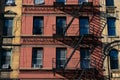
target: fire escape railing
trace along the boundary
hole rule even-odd
[[[80,10],[81,10],[83,6],[94,6],[90,4],[92,4],[92,2],[83,2],[80,6],[79,4],[79,8],[74,12],[74,16],[73,17],[70,21],[69,23],[65,28],[64,33],[63,31],[63,36],[66,36],[64,35],[68,32],[67,31],[75,18],[80,16],[78,15],[80,14],[78,14]],[[68,63],[74,54],[76,50],[80,44],[82,40],[84,37],[84,35],[81,35],[80,37],[79,35],[78,42],[75,43],[75,45],[74,49],[71,53],[71,54],[68,59],[65,63],[63,67],[63,69],[65,69]],[[62,4],[61,6],[63,6]],[[56,6],[57,6],[57,5],[56,4]]]
[[[80,36],[78,41],[75,45],[74,49],[69,57],[65,63],[63,67],[63,69],[65,69],[68,63],[74,54],[76,50],[80,44],[82,40],[84,37],[84,35],[83,35],[81,36]]]
[[[69,24],[65,24],[62,28],[62,30],[63,32],[57,33],[57,28],[56,30],[57,27],[55,23],[53,26],[52,24],[53,34],[54,35],[60,35],[64,37],[67,36],[79,36],[79,24],[71,24],[69,28],[65,33],[65,34],[64,36],[64,30],[65,32],[66,26]]]
[[[84,39],[85,35],[84,34],[83,35],[80,35],[80,32],[79,35],[77,34],[77,37],[78,37],[77,40],[75,40],[76,41],[75,44],[73,44],[75,46],[73,47],[74,48],[73,51],[71,53],[68,59],[65,61],[64,65],[62,67],[63,70],[65,70],[67,68],[67,66],[72,59],[72,57],[79,46],[80,46],[80,43],[82,42],[83,39]],[[79,14],[79,12],[84,6],[87,6],[86,2],[85,4],[81,4],[80,7],[78,9],[76,9],[76,11],[73,14],[72,16],[74,17],[70,20],[69,24],[65,28],[63,33],[63,37],[65,37],[67,32],[69,29],[71,27],[72,23],[74,21],[75,18],[78,18],[80,14]],[[106,21],[105,20],[107,19],[105,19],[106,17],[102,16],[103,21],[105,21],[104,23],[101,23],[102,24],[100,30],[96,31],[96,34],[98,34],[98,35],[95,35],[95,33],[94,33],[95,29],[94,29],[94,25],[92,25],[93,27],[92,31],[90,31],[90,34],[92,32],[93,33],[93,37],[94,35],[97,36],[99,35],[100,36],[102,34],[103,29],[105,28],[106,25]],[[78,79],[81,79],[82,74],[84,73],[84,69],[83,72],[81,74]],[[99,18],[100,17],[100,14],[97,14]],[[64,6],[67,6],[67,5],[64,5]],[[88,5],[89,7],[90,5]],[[93,7],[93,5],[91,5]],[[104,13],[106,15],[106,13]],[[98,19],[100,21],[100,19]],[[95,65],[97,64],[95,63]],[[97,26],[99,26],[97,25]],[[89,2],[88,2],[89,3]],[[90,3],[91,3],[91,2]],[[63,6],[63,5],[62,5]],[[92,8],[91,9],[92,9]],[[97,9],[96,9],[97,10]],[[94,14],[94,13],[93,13]],[[93,15],[94,16],[94,15]],[[100,24],[99,24],[100,25]],[[91,29],[90,29],[91,30]],[[88,34],[89,35],[89,34]],[[79,36],[79,37],[78,36]],[[74,43],[74,42],[73,42]],[[93,48],[94,48],[94,47]],[[94,60],[93,60],[94,61]]]
[[[83,2],[83,3],[79,5],[79,9],[78,9],[74,12],[72,13],[74,14],[72,19],[71,19],[69,23],[66,27],[63,34],[65,35],[65,34],[72,23],[75,18],[78,17],[79,17],[80,13],[79,15],[79,11],[83,8],[81,7],[87,6],[88,3],[91,7],[92,5],[93,7],[92,2]]]
[[[72,69],[70,70],[74,69],[73,70],[77,69],[75,68],[80,69],[80,59],[78,58],[72,58],[70,62],[66,68],[67,69]],[[65,63],[62,63],[60,64],[61,63],[57,64],[57,60],[58,62],[62,61],[60,62],[64,62],[69,58],[67,58],[64,60],[53,58],[52,59],[52,68],[55,69],[59,69],[57,70],[62,69],[63,69],[63,64]],[[75,62],[76,62],[76,63],[75,64]]]

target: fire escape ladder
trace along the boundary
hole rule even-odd
[[[66,27],[63,33],[64,36],[65,34],[72,23],[75,18],[75,15],[70,21],[68,25]]]
[[[98,67],[99,66],[97,70],[99,70],[98,77],[103,77],[104,76],[103,73],[104,69],[103,65],[105,65],[103,63],[106,57],[106,55],[102,55],[101,59],[98,63]],[[102,69],[99,69],[100,68]]]
[[[102,65],[104,60],[105,56],[101,54],[101,57],[99,54],[99,57],[95,55],[93,55],[97,57],[93,57],[91,60],[91,64],[90,65],[95,68],[98,69],[100,69],[104,66]]]
[[[94,44],[93,46],[92,44],[90,47],[90,53],[92,54],[95,48]]]
[[[100,14],[100,18],[101,22],[100,20],[101,23],[100,24],[102,29],[101,29],[100,33],[101,35],[104,29],[107,24],[107,18],[112,17],[116,18],[117,20],[119,16],[118,15],[118,11],[114,9],[116,8],[108,7],[108,8],[105,6],[107,5],[102,5],[102,7],[106,7],[104,8],[103,9],[107,8],[106,9],[108,9],[106,11],[102,10],[101,10]]]
[[[96,29],[93,29],[93,32],[95,32],[97,36],[101,36],[102,33],[106,25],[107,25],[106,18],[105,16],[98,14],[94,15],[91,21],[94,21],[93,24],[94,22],[93,27],[96,27]],[[105,13],[103,14],[105,15]],[[99,24],[98,25],[98,23],[99,23]],[[100,26],[100,27],[99,28],[99,26]],[[97,29],[97,27],[98,27],[98,28]]]
[[[82,69],[80,76],[79,75],[78,80],[81,80],[84,73],[85,73],[85,69]]]
[[[101,23],[100,23],[102,30],[101,28],[100,35],[101,35],[104,29],[107,24],[106,19],[105,17],[100,17],[101,22],[100,20]]]
[[[73,49],[75,47],[77,42],[75,41],[79,38],[76,36],[72,38],[72,43],[71,41],[70,45]]]
[[[101,58],[97,64],[95,65],[99,66],[95,68],[99,71],[98,76],[99,77],[103,77],[103,72],[104,70],[103,63],[106,57],[106,55],[101,55],[101,57],[99,58]]]
[[[103,67],[103,63],[106,57],[107,56],[103,54],[99,54],[99,51],[99,50],[94,51],[97,52],[98,52],[98,54],[94,54],[95,57],[92,57],[90,65],[98,71],[99,71],[96,75],[96,77],[103,77],[103,73],[104,69]]]
[[[107,17],[110,16],[109,14],[105,12],[101,12],[100,15],[100,28],[101,28],[99,32],[100,32],[100,36],[101,35],[103,31],[107,24]]]
[[[73,17],[70,21],[68,25],[66,27],[63,33],[64,36],[65,34],[72,23],[75,18],[77,17],[80,10],[83,6],[82,3],[79,8],[80,9],[78,9],[74,12],[73,10],[72,14],[73,12]]]
[[[85,75],[85,69],[81,69],[83,70],[81,71],[78,69],[76,69],[75,74],[72,79],[75,80],[81,80],[83,75],[84,73]]]
[[[83,73],[83,68],[81,72],[80,67],[78,69],[78,67],[80,63],[80,59],[77,63],[77,65],[75,67],[75,71],[74,75],[72,79],[75,80],[79,75],[79,74]]]
[[[89,77],[91,79],[95,80],[96,76],[95,72],[96,74],[96,69],[92,68],[93,69],[82,69],[81,73],[78,77],[77,80],[85,79],[85,80]]]
[[[101,11],[100,18],[102,23],[101,24],[102,29],[103,28],[101,32],[101,34],[107,24],[107,18],[110,17],[115,17],[116,19],[120,16],[118,16],[118,12],[116,11],[113,13],[112,13]]]
[[[63,69],[65,69],[68,63],[72,57],[76,50],[80,44],[82,40],[84,37],[84,35],[80,36],[78,41],[75,45],[74,50],[72,52],[70,56],[65,63],[63,67]]]

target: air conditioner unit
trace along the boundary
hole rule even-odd
[[[10,67],[10,65],[8,64],[3,64],[2,67],[2,69],[9,69]]]
[[[42,64],[33,64],[33,68],[42,68],[43,67]]]

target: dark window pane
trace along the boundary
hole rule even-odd
[[[2,65],[5,64],[9,64],[10,66],[11,58],[11,50],[2,50]]]
[[[111,63],[110,67],[111,65],[111,69],[118,69],[118,60],[110,60],[110,65]]]
[[[118,69],[118,51],[114,49],[109,52],[110,58],[110,63],[111,69]]]
[[[65,4],[66,0],[56,0],[56,2],[64,2]]]
[[[108,31],[108,35],[111,36],[115,36],[116,35],[115,22],[116,21],[115,18],[109,18],[107,19]]]
[[[66,26],[66,17],[57,17],[56,22],[56,34],[63,34],[64,30]]]
[[[35,35],[39,34],[43,34],[43,25],[44,25],[43,21],[43,17],[34,17],[33,21],[34,19],[33,24],[33,34],[37,34]]]
[[[12,32],[13,24],[13,19],[12,18],[8,19],[10,18],[6,19],[5,20],[5,24],[3,30],[3,35],[8,36],[12,36]]]
[[[60,59],[62,60],[57,60],[57,66],[56,64],[57,68],[62,68],[64,66],[66,59]]]
[[[43,53],[43,49],[41,48],[33,48],[32,59],[32,67],[36,68],[40,68],[41,65],[42,67],[42,63]],[[39,66],[38,67],[38,65],[39,65]]]
[[[90,68],[90,56],[89,49],[87,48],[81,48],[80,50],[80,54],[81,64],[80,62],[81,68]]]
[[[89,68],[90,68],[90,60],[88,59],[81,59],[81,63],[80,64],[82,69]]]
[[[57,48],[56,51],[56,67],[58,68],[63,67],[64,63],[65,65],[66,57],[66,48]]]
[[[114,0],[106,0],[106,6],[114,6]]]
[[[87,34],[89,34],[89,18],[80,18],[80,35]]]

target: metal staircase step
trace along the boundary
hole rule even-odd
[[[65,69],[68,63],[74,54],[76,50],[81,42],[84,36],[85,35],[81,36],[76,44],[76,47],[75,45],[74,49],[68,59],[65,63],[63,67],[63,69]]]

